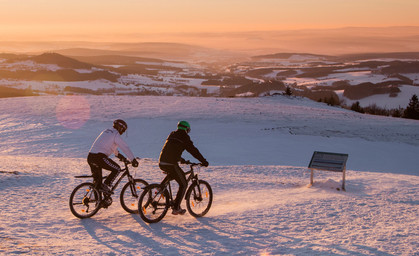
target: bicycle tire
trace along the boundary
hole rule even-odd
[[[71,211],[73,215],[81,219],[87,218],[91,217],[97,213],[101,207],[101,195],[94,187],[93,183],[87,182],[88,183],[83,183],[77,186],[72,192],[70,196],[69,202],[69,206]]]
[[[145,222],[150,223],[156,223],[163,219],[165,215],[166,215],[170,205],[169,202],[169,193],[165,188],[162,192],[160,184],[151,184],[145,188],[139,199],[138,206],[139,215]]]
[[[194,182],[188,189],[185,197],[187,209],[190,214],[195,217],[201,217],[207,214],[212,204],[213,198],[213,194],[212,189],[208,182],[199,179],[198,183]],[[199,182],[199,187],[198,185]]]
[[[138,212],[138,205],[139,197],[144,189],[148,184],[147,182],[141,179],[134,179],[135,184],[132,187],[132,183],[129,181],[125,184],[121,191],[120,196],[120,202],[123,209],[129,213],[133,214],[137,214]]]

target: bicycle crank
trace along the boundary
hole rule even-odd
[[[102,206],[103,208],[107,208],[111,205],[113,201],[111,197],[106,197],[108,198],[104,198],[102,202]]]

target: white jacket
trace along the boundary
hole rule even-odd
[[[121,137],[118,131],[114,128],[110,128],[105,130],[97,137],[92,146],[89,152],[92,153],[102,153],[109,157],[112,153],[116,155],[118,154],[118,148],[120,148],[130,161],[133,161],[134,155],[125,141]]]

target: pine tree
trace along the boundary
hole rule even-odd
[[[358,113],[363,113],[365,112],[363,108],[360,106],[360,102],[359,101],[355,101],[357,102],[353,103],[350,109],[353,111],[360,112]]]
[[[406,118],[419,120],[419,102],[418,98],[416,94],[414,94],[410,100],[410,101],[403,114],[403,117]]]
[[[286,88],[285,95],[290,96],[292,95],[292,92],[290,87],[288,85]]]

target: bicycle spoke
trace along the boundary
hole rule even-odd
[[[205,215],[209,210],[211,206],[212,202],[212,190],[210,186],[207,182],[200,180],[199,185],[196,183],[192,185],[188,190],[186,196],[187,204],[187,208],[191,215],[195,217],[201,217]]]
[[[157,184],[148,186],[141,195],[139,201],[139,212],[142,219],[148,223],[152,223],[160,221],[166,214],[169,207],[168,202],[168,197],[164,195],[167,191],[160,191],[160,188]]]
[[[139,197],[143,191],[143,189],[149,184],[145,181],[140,179],[136,179],[134,180],[135,184],[131,183],[131,181],[130,181],[124,185],[123,189],[121,190],[120,199],[121,205],[124,210],[128,212],[133,214],[138,213],[138,201]]]
[[[98,191],[93,188],[93,183],[83,183],[76,187],[73,191],[70,197],[70,210],[76,217],[81,218],[87,218],[93,216],[100,208],[100,195]]]

